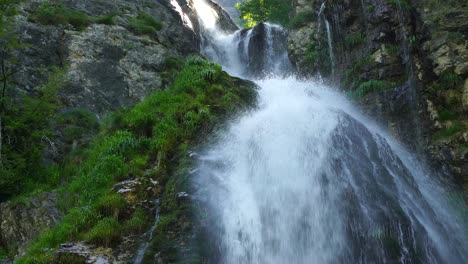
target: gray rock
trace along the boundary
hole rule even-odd
[[[51,193],[42,193],[23,202],[7,202],[0,205],[0,244],[10,250],[10,253],[17,253],[20,255],[24,254],[26,249],[30,242],[37,238],[40,233],[46,229],[55,226],[56,223],[62,219],[62,215],[56,206],[57,198],[55,194]]]

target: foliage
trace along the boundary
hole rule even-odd
[[[59,88],[63,85],[64,79],[64,70],[54,70],[47,83],[39,90],[37,95],[33,97],[25,96],[19,99],[11,98],[5,102],[5,110],[3,114],[3,125],[2,129],[4,140],[2,150],[2,160],[0,170],[0,200],[10,197],[12,195],[27,191],[29,185],[40,182],[47,183],[52,179],[42,173],[45,169],[42,161],[44,148],[50,145],[52,136],[51,123],[60,105],[57,94]]]
[[[440,111],[439,116],[440,120],[442,121],[455,120],[457,118],[456,114],[448,110],[444,109],[445,110]]]
[[[366,38],[365,34],[362,32],[354,32],[356,33],[352,33],[346,36],[345,40],[345,44],[350,48],[353,48],[358,46],[365,42]]]
[[[128,25],[130,29],[131,30],[135,33],[143,35],[144,34],[150,35],[155,33],[160,30],[162,26],[161,22],[157,20],[150,15],[142,12],[140,12],[136,18],[133,18],[129,20],[129,24]]]
[[[170,177],[171,168],[181,152],[187,154],[187,146],[198,138],[230,111],[253,102],[254,98],[253,85],[228,76],[220,67],[199,57],[191,57],[185,63],[171,87],[154,93],[131,109],[117,112],[118,117],[111,119],[113,123],[108,123],[87,150],[80,154],[82,160],[79,166],[72,166],[73,177],[57,191],[66,210],[66,216],[56,227],[42,234],[18,263],[50,263],[53,257],[53,250],[44,252],[44,248],[54,249],[64,242],[77,239],[88,239],[93,243],[100,246],[109,246],[117,242],[122,232],[141,231],[148,220],[142,209],[137,209],[129,216],[127,202],[118,194],[109,192],[116,182],[133,177],[132,173],[140,173],[149,167],[154,168],[153,175],[165,188],[162,204],[164,209],[162,217],[169,219],[167,215],[175,217],[180,213],[176,200],[175,187],[179,181],[177,177]]]
[[[408,0],[386,0],[387,4],[394,6],[396,6],[402,8],[404,10],[409,10],[411,9],[411,5],[409,4]]]
[[[62,3],[52,3],[48,1],[44,1],[38,8],[34,14],[32,18],[36,21],[43,24],[48,25],[65,25],[69,24],[73,26],[76,30],[82,30],[86,28],[91,23],[91,19],[85,14],[79,11],[70,9],[65,7]]]
[[[291,19],[289,23],[289,27],[295,29],[295,28],[299,28],[305,25],[310,22],[314,21],[316,19],[317,15],[312,11],[304,11],[306,12],[301,12],[297,14]]]
[[[459,133],[459,132],[463,132],[465,129],[464,125],[460,123],[457,122],[448,128],[438,131],[435,134],[434,132],[433,138],[436,140],[441,140],[449,138]]]
[[[395,83],[382,80],[370,80],[360,84],[356,90],[352,91],[351,95],[356,98],[362,98],[366,95],[372,92],[377,91],[393,88],[394,87],[398,85]]]
[[[252,27],[259,23],[264,22],[269,22],[276,23],[287,26],[289,22],[289,14],[291,10],[291,5],[289,1],[285,0],[247,0],[236,4],[236,8],[238,9],[241,14],[240,18],[244,23],[246,27]]]
[[[84,139],[82,138],[86,137],[90,137],[95,134],[98,130],[100,125],[98,120],[95,114],[87,110],[83,109],[71,109],[73,110],[62,112],[64,113],[59,114],[55,120],[55,124],[58,128],[63,130],[63,138],[66,143],[72,143],[76,140]]]
[[[100,246],[109,247],[119,241],[121,232],[121,225],[116,219],[108,217],[110,218],[105,218],[101,220],[89,231],[88,235],[88,239],[95,244]]]
[[[117,14],[112,14],[95,17],[95,18],[87,16],[85,13],[65,7],[65,5],[61,3],[52,3],[48,1],[44,1],[38,8],[34,14],[33,13],[32,19],[42,24],[49,25],[72,25],[75,29],[80,30],[84,29],[93,23],[111,25],[115,24],[113,19]]]
[[[357,61],[349,68],[345,71],[345,78],[344,82],[348,87],[350,89],[354,88],[358,85],[360,81],[358,77],[364,70],[366,68],[370,65],[372,64],[373,60],[371,56],[366,56],[361,58]]]

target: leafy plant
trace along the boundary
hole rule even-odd
[[[264,22],[271,22],[276,23],[287,26],[289,22],[289,13],[291,9],[291,5],[289,1],[279,0],[248,0],[236,4],[236,8],[238,9],[241,14],[240,18],[244,23],[245,27],[252,27],[259,23]]]

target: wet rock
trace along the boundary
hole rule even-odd
[[[72,263],[81,264],[107,264],[114,263],[114,260],[112,256],[112,251],[109,249],[92,249],[86,245],[82,243],[68,243],[66,244],[62,244],[59,249],[55,251],[54,264],[67,264]]]
[[[55,226],[56,223],[62,219],[62,215],[56,206],[57,198],[55,194],[51,193],[43,193],[21,202],[7,202],[0,205],[0,244],[9,249],[10,253],[20,255],[24,254],[26,249],[30,242],[37,238],[40,233],[46,229]]]

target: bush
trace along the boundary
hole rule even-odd
[[[136,18],[133,18],[129,20],[129,24],[128,25],[131,31],[135,32],[133,33],[144,35],[142,34],[150,35],[154,34],[162,28],[162,23],[157,20],[151,16],[145,13],[141,12],[140,12]]]

